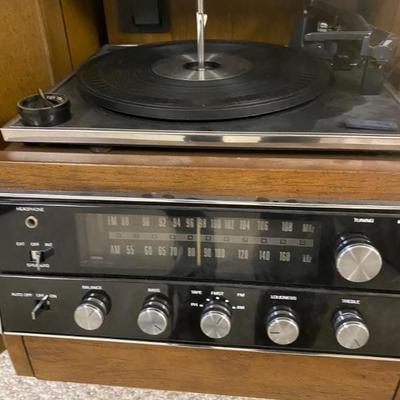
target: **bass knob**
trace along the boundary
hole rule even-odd
[[[169,325],[170,315],[171,314],[169,301],[165,298],[158,295],[152,296],[146,300],[138,316],[137,321],[138,326],[142,332],[148,335],[153,336],[157,336],[161,335],[166,332]]]
[[[355,350],[360,349],[368,343],[370,337],[370,333],[368,328],[359,312],[355,310],[343,310],[337,312],[334,319],[334,326],[337,342],[343,347],[350,350]]]
[[[208,337],[212,339],[221,339],[229,335],[232,326],[231,319],[232,314],[230,307],[226,303],[218,301],[214,301],[207,304],[202,313],[200,323],[200,327],[203,333]]]
[[[89,292],[83,299],[80,305],[76,309],[74,313],[74,318],[75,322],[80,328],[85,330],[90,331],[98,330],[103,324],[106,316],[109,312],[111,308],[111,302],[109,298],[105,293],[101,292]]]
[[[336,250],[336,269],[343,278],[351,282],[358,283],[363,283],[368,282],[375,278],[381,271],[383,264],[382,256],[376,247],[371,242],[368,238],[362,235],[350,235],[341,238]]]
[[[266,329],[268,338],[273,342],[278,345],[284,346],[289,345],[295,342],[298,338],[300,334],[300,330],[296,315],[292,309],[284,307],[274,307],[270,312],[267,317],[266,324]]]

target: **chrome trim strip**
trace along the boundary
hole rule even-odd
[[[343,354],[316,353],[285,351],[276,350],[276,351],[260,349],[241,348],[201,345],[179,344],[175,343],[157,342],[117,339],[94,337],[86,337],[62,335],[42,334],[20,332],[6,331],[3,333],[7,335],[17,336],[40,337],[44,338],[59,339],[108,342],[111,343],[117,343],[137,345],[159,346],[185,348],[192,349],[200,349],[234,351],[259,353],[264,354],[274,354],[296,356],[323,357],[326,358],[354,359],[377,361],[389,361],[400,362],[400,358],[392,358],[367,356],[363,356]]]
[[[143,197],[136,195],[131,196],[127,195],[88,194],[56,192],[55,193],[43,192],[26,192],[4,191],[0,193],[0,199],[42,201],[77,201],[98,202],[133,203],[156,204],[194,205],[211,206],[219,206],[264,207],[275,208],[298,209],[366,210],[371,211],[400,211],[400,202],[381,202],[367,201],[358,203],[356,202],[317,202],[313,201],[309,202],[304,201],[294,202],[286,202],[282,200],[274,201],[240,200],[236,200],[228,198],[185,198]]]
[[[33,128],[17,126],[7,124],[2,130],[4,139],[9,142],[42,143],[61,143],[95,145],[125,145],[146,147],[153,146],[191,147],[253,149],[285,149],[302,150],[306,149],[345,150],[377,150],[400,151],[400,136],[398,132],[391,134],[386,132],[380,133],[325,133],[303,132],[292,133],[284,132],[233,132],[171,131],[135,130],[93,129],[87,129]]]

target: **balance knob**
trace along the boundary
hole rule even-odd
[[[153,336],[157,336],[163,334],[167,329],[169,325],[170,313],[170,306],[168,300],[160,296],[152,296],[146,300],[141,311],[138,316],[137,321],[138,326],[142,332],[148,335]]]
[[[267,334],[270,340],[276,344],[284,346],[289,345],[293,343],[298,339],[300,332],[299,325],[295,313],[291,309],[284,307],[275,307],[269,314],[267,318],[266,324],[266,328]]]
[[[221,339],[225,337],[230,333],[231,329],[231,311],[228,305],[222,302],[210,302],[204,309],[201,317],[200,326],[203,333],[207,336],[212,339]]]
[[[354,310],[344,310],[339,312],[335,315],[334,322],[334,327],[335,329],[337,342],[343,347],[347,349],[354,350],[362,348],[368,343],[370,336],[368,328],[360,314]]]
[[[342,237],[336,251],[336,267],[340,275],[348,281],[356,283],[362,283],[370,281],[376,277],[381,271],[383,263],[382,258],[379,252],[372,244],[369,239],[361,235],[356,236]]]
[[[109,297],[105,293],[99,292],[92,292],[85,296],[82,302],[76,309],[74,313],[74,319],[77,325],[81,328],[88,331],[93,331],[99,329],[103,324],[106,316],[109,312],[111,307],[111,303]]]

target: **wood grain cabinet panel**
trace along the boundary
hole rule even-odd
[[[330,200],[357,200],[396,201],[400,200],[400,158],[396,156],[312,154],[252,153],[237,152],[233,153],[213,152],[128,151],[120,150],[105,154],[93,154],[88,150],[17,146],[12,146],[0,154],[0,189],[77,191],[173,195],[222,196],[254,198]]]
[[[24,337],[24,341],[35,376],[41,379],[96,383],[109,385],[130,386],[157,389],[211,393],[291,400],[392,400],[396,389],[400,373],[399,363],[296,355],[296,356],[262,352],[217,350],[170,346],[118,343],[100,341],[70,340],[47,338]]]

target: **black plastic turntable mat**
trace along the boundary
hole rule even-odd
[[[209,81],[190,80],[162,75],[164,71],[159,72],[157,65],[166,60],[165,74],[172,74],[175,67],[177,75],[185,73],[191,63],[183,64],[182,55],[188,60],[195,60],[196,47],[193,41],[145,45],[125,48],[89,60],[78,72],[78,80],[81,93],[93,103],[111,110],[137,116],[167,120],[201,121],[230,119],[256,116],[284,110],[303,104],[314,99],[327,89],[331,76],[329,68],[322,62],[300,51],[270,44],[242,42],[207,42],[207,58],[216,75],[226,73],[228,77]]]

